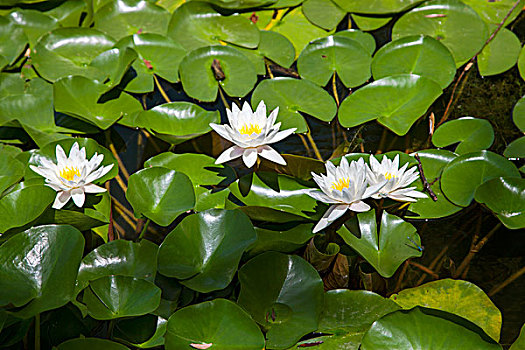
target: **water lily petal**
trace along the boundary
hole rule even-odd
[[[279,111],[279,107],[277,106],[270,114],[268,117],[267,122],[267,127],[272,127],[275,123],[275,121]]]
[[[355,212],[365,212],[371,209],[371,208],[369,205],[362,201],[358,201],[351,204],[350,203],[349,209]]]
[[[260,156],[278,164],[282,165],[286,165],[287,164],[284,158],[276,151],[271,147],[266,145],[257,148],[257,151]]]
[[[84,186],[84,189],[85,193],[101,193],[106,192],[106,189],[102,187],[98,186],[94,184],[88,184]]]
[[[340,217],[345,213],[349,206],[346,204],[342,204],[338,205],[332,205],[326,212],[318,223],[313,229],[313,233],[316,233],[320,231],[328,226],[333,222]]]
[[[245,148],[242,156],[244,164],[249,168],[250,168],[255,164],[257,160],[257,156],[258,152],[256,148],[247,148],[246,150]]]
[[[366,189],[361,199],[365,199],[372,196],[372,197],[377,199],[377,196],[373,196],[379,193],[381,189],[387,185],[388,181],[389,180],[383,179],[384,180],[380,182],[370,186],[366,188]]]
[[[229,132],[228,133],[224,125],[219,125],[214,123],[210,123],[209,126],[218,134],[222,137],[232,142],[234,142],[234,140]]]
[[[84,190],[81,188],[75,188],[71,190],[71,196],[74,202],[77,207],[82,207],[84,203],[85,199],[85,197]]]
[[[330,197],[326,194],[316,189],[312,189],[306,192],[306,194],[307,194],[311,197],[319,201],[329,204],[336,204],[341,202]]]
[[[264,142],[267,144],[275,143],[280,141],[286,138],[295,132],[296,129],[297,131],[297,128],[292,128],[286,130],[277,132],[274,136],[270,137],[267,137],[266,141]]]
[[[67,157],[62,147],[58,144],[57,143],[56,150],[56,157],[58,165],[58,167],[62,167],[60,166],[67,163]]]
[[[215,163],[216,164],[221,164],[226,162],[237,158],[243,155],[244,149],[238,146],[232,146],[224,151],[217,159]]]
[[[60,209],[68,202],[71,197],[71,193],[68,191],[62,191],[57,193],[55,200],[52,206],[52,208],[56,209]]]

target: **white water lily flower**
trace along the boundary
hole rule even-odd
[[[374,156],[370,156],[370,166],[366,165],[367,173],[367,179],[370,185],[372,185],[387,180],[386,185],[380,189],[380,191],[372,196],[374,199],[389,198],[399,201],[417,202],[417,198],[427,198],[426,194],[415,190],[416,187],[406,187],[419,178],[419,174],[415,166],[407,170],[408,162],[399,169],[399,155],[396,155],[393,161],[384,155],[380,164]]]
[[[357,162],[353,161],[349,164],[346,158],[342,156],[340,165],[336,167],[334,164],[328,161],[325,165],[327,174],[318,175],[312,172],[313,179],[319,186],[321,191],[315,190],[309,191],[308,194],[317,200],[327,203],[332,204],[318,223],[313,229],[313,233],[319,232],[344,214],[348,209],[357,212],[364,212],[369,210],[371,206],[361,201],[375,194],[379,189],[385,185],[386,181],[380,182],[371,186],[367,186],[366,171],[366,165],[361,157]]]
[[[249,104],[245,102],[241,111],[234,103],[231,112],[228,108],[226,111],[230,125],[221,125],[210,123],[214,131],[224,138],[236,144],[224,151],[217,159],[215,163],[220,164],[237,158],[242,156],[243,162],[249,169],[256,163],[258,155],[262,157],[281,165],[286,165],[284,158],[268,144],[274,143],[283,140],[294,132],[296,128],[279,131],[281,123],[274,124],[278,113],[278,106],[267,118],[265,104],[262,100],[254,113]]]
[[[82,207],[85,200],[85,193],[101,193],[107,190],[92,183],[106,174],[112,169],[113,164],[96,169],[102,162],[104,155],[95,153],[89,161],[86,158],[86,152],[85,148],[79,149],[79,145],[76,141],[71,148],[68,158],[60,145],[56,145],[56,153],[57,165],[46,158],[40,158],[40,166],[29,165],[31,169],[38,174],[45,177],[46,185],[58,192],[52,208],[57,209],[61,209],[72,197],[76,207]]]

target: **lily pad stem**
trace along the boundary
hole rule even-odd
[[[145,234],[146,233],[151,220],[148,218],[143,227],[142,231],[139,236],[138,239],[138,241],[141,241],[143,238]]]
[[[163,88],[155,74],[154,73],[153,77],[156,85],[159,90],[159,91],[165,100],[166,102],[170,103],[172,102],[169,98],[167,94]]]
[[[230,109],[230,107],[228,103],[222,90],[221,86],[219,86],[218,91],[219,89],[219,94],[225,108]]]

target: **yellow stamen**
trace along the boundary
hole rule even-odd
[[[63,179],[70,181],[74,180],[74,176],[76,175],[80,177],[81,174],[80,173],[79,169],[75,167],[66,167],[62,169],[59,174]]]
[[[397,178],[396,177],[395,175],[388,172],[387,171],[384,175],[387,180],[389,180],[393,178]]]
[[[350,179],[348,178],[340,178],[337,182],[333,182],[332,185],[331,189],[336,189],[340,191],[341,191],[345,188],[348,188],[350,185]]]
[[[260,126],[256,124],[255,125],[250,123],[251,124],[244,124],[242,128],[238,131],[242,134],[246,135],[250,135],[254,133],[259,134],[263,131],[262,130]]]

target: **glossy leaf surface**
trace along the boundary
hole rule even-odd
[[[422,0],[376,0],[368,1],[364,2],[355,0],[347,1],[349,0],[334,0],[334,2],[340,6],[348,12],[352,12],[368,14],[384,14],[391,13],[400,12],[418,4]]]
[[[334,36],[340,36],[349,38],[358,42],[372,55],[375,52],[376,46],[375,38],[369,33],[364,32],[356,29],[349,29],[334,33]]]
[[[344,17],[347,12],[340,7],[331,0],[305,0],[302,6],[303,13],[309,21],[318,26],[327,30],[331,30],[335,28],[338,24]]]
[[[110,341],[111,340],[96,338],[80,338],[76,339],[71,339],[64,342],[57,346],[57,350],[91,350],[95,349],[114,350],[127,350],[128,348],[122,344]]]
[[[313,224],[302,224],[288,230],[281,230],[277,231],[259,228],[256,228],[257,240],[254,245],[250,248],[249,253],[252,256],[268,251],[276,251],[284,253],[291,253],[305,245],[306,243],[315,236],[312,232]]]
[[[504,72],[511,68],[515,65],[520,53],[521,47],[520,39],[511,31],[503,27],[496,36],[483,50],[477,57],[478,68],[481,75],[484,76],[489,76],[499,74]],[[493,32],[496,29],[492,29]]]
[[[488,149],[492,144],[494,140],[494,131],[489,121],[484,119],[480,119],[468,117],[461,118],[449,121],[440,126],[434,133],[432,137],[432,143],[438,147],[445,147],[459,142],[459,145],[455,148],[455,153],[462,154]]]

